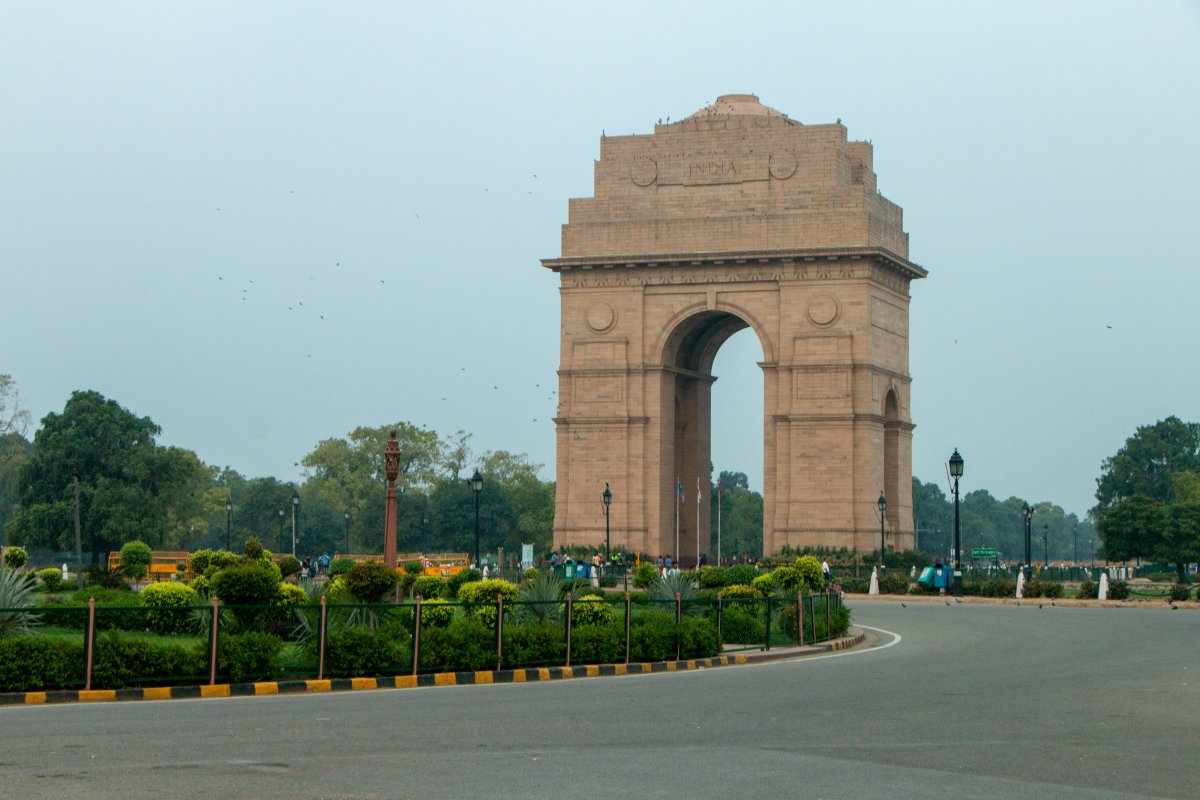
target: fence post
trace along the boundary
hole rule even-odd
[[[503,621],[503,594],[497,593],[497,610],[498,614],[497,619],[497,671],[501,670],[502,662],[502,643]]]
[[[325,655],[327,616],[327,601],[326,596],[322,595],[320,599],[320,621],[319,644],[319,669],[318,680],[323,679],[323,671]]]
[[[625,595],[625,662],[627,665],[630,661],[631,647],[631,594],[626,590]]]
[[[805,644],[804,635],[804,618],[802,598],[802,594],[801,590],[797,590],[796,598],[797,612],[798,644],[802,646]]]
[[[815,644],[817,640],[816,625],[815,597],[811,592],[808,596],[809,610],[808,616],[811,621],[812,631],[812,640]]]
[[[681,593],[675,592],[676,606],[676,624],[675,628],[676,648],[676,661],[680,660],[681,654],[680,628],[681,614]]]
[[[215,684],[217,669],[217,650],[219,615],[218,608],[219,600],[215,596],[212,600],[211,648],[210,657],[210,685]]]
[[[571,642],[572,620],[572,613],[573,595],[567,594],[566,635],[566,666],[570,667],[571,661]]]
[[[419,648],[419,642],[422,596],[417,594],[415,600],[413,643],[413,651],[412,658],[413,662],[412,671],[413,676],[417,675],[418,670]]]
[[[92,674],[95,630],[95,598],[90,596],[88,606],[87,638],[86,649],[86,657],[85,690],[90,690]]]

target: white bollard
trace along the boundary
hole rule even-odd
[[[869,589],[869,595],[878,595],[880,592],[877,568],[873,568],[870,580]]]
[[[68,581],[68,568],[66,563],[63,563],[61,569],[62,577],[63,581]]]
[[[1101,574],[1098,592],[1098,600],[1108,600],[1108,592],[1109,584],[1107,572],[1102,572]]]
[[[1023,599],[1023,595],[1025,586],[1025,578],[1023,569],[1019,572],[1016,585],[1015,598],[1018,599]]]

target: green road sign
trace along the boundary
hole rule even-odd
[[[994,558],[997,556],[997,551],[993,548],[974,548],[971,552],[971,557],[976,560]]]

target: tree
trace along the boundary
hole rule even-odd
[[[719,475],[721,512],[720,517],[720,549],[722,559],[748,555],[758,558],[763,555],[763,500],[762,495],[749,489],[746,473],[722,470]],[[715,558],[717,552],[718,494],[715,484],[710,492],[712,538],[708,552]],[[660,554],[647,554],[655,557]]]
[[[1200,471],[1200,424],[1183,422],[1178,417],[1172,416],[1151,425],[1139,427],[1116,454],[1103,462],[1101,475],[1097,482],[1097,505],[1092,511],[1097,517],[1107,509],[1135,495],[1162,502],[1173,501],[1172,481],[1175,474],[1185,471]]]
[[[69,549],[73,543],[72,474],[79,474],[81,524],[91,548],[93,564],[98,562],[102,553],[129,540],[139,539],[154,547],[169,543],[197,513],[193,489],[205,483],[205,468],[192,452],[174,448],[159,448],[153,440],[160,428],[148,417],[139,417],[94,391],[79,391],[72,394],[61,414],[48,413],[34,439],[32,456],[18,470],[17,489],[20,506],[7,528],[13,539],[28,546]]]
[[[1092,511],[1103,542],[1102,553],[1109,560],[1144,558],[1175,565],[1179,582],[1184,581],[1185,565],[1200,558],[1200,424],[1183,422],[1173,415],[1152,425],[1139,427],[1117,454],[1103,463],[1101,476],[1097,481],[1097,505]]]
[[[29,422],[29,412],[21,407],[15,383],[9,375],[0,373],[0,543],[3,542],[3,531],[14,510],[16,503],[16,479],[19,466],[27,459],[30,451],[30,444],[26,438]]]

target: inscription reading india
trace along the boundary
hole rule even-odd
[[[688,165],[687,177],[691,179],[702,178],[731,177],[737,174],[736,162],[726,161],[693,162]]]

